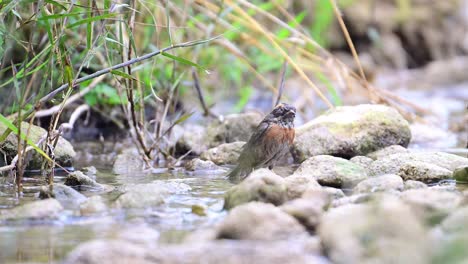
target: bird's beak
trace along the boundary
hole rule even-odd
[[[287,114],[285,114],[289,117],[295,117],[295,111],[293,110],[288,110]]]

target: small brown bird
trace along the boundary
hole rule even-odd
[[[253,170],[264,167],[272,168],[278,160],[288,153],[295,137],[294,122],[296,111],[296,107],[284,103],[280,103],[273,109],[271,113],[266,116],[257,127],[254,133],[249,140],[244,146],[242,151],[238,159],[238,165],[229,173],[228,177],[230,181],[237,182],[242,180],[250,174]]]

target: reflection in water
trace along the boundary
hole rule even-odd
[[[73,249],[79,244],[92,239],[118,238],[119,236],[126,235],[125,230],[137,236],[140,231],[147,235],[148,228],[157,233],[154,239],[162,243],[179,243],[189,231],[213,225],[226,213],[222,211],[224,191],[231,186],[221,175],[206,175],[168,174],[115,175],[99,172],[96,179],[98,182],[116,187],[129,184],[144,183],[149,183],[155,180],[180,181],[190,186],[192,190],[188,192],[169,196],[163,205],[151,208],[133,209],[114,209],[109,205],[120,194],[116,191],[107,193],[85,192],[85,196],[102,195],[110,209],[102,215],[80,216],[78,208],[71,208],[65,205],[66,209],[57,220],[25,221],[0,221],[0,263],[24,262],[28,261],[43,262],[60,261]],[[4,177],[0,182],[0,208],[10,208],[37,199],[34,192],[25,193],[24,197],[19,199],[15,197],[12,184]],[[192,212],[193,205],[205,208],[205,216],[201,216]],[[26,189],[35,190],[30,186],[37,185],[37,181],[31,179],[26,185]]]

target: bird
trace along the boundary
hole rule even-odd
[[[285,103],[280,103],[263,119],[255,129],[250,138],[244,146],[237,161],[237,165],[226,177],[232,182],[239,182],[246,178],[253,170],[267,167],[271,170],[275,165],[275,163],[288,153],[293,143],[295,136],[294,121],[297,109],[293,106]]]

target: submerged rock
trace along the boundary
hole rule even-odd
[[[55,199],[45,199],[27,203],[23,205],[18,206],[8,210],[3,210],[0,216],[0,220],[8,220],[31,219],[53,219],[58,217],[63,210],[62,205]]]
[[[71,167],[73,164],[73,159],[76,154],[70,142],[65,139],[60,137],[54,150],[54,154],[55,160],[58,164],[64,167]],[[2,142],[0,142],[0,151],[6,155],[7,160],[10,161],[16,156],[18,143],[17,136],[12,133],[10,133],[6,139]],[[21,122],[21,131],[26,135],[28,135],[28,139],[33,143],[37,144],[42,137],[47,135],[47,131],[41,127],[33,125],[29,128],[29,123],[25,122]],[[29,162],[27,166],[28,169],[40,169],[44,158],[33,150],[30,152],[33,153],[32,158]],[[3,134],[6,129],[6,126],[0,122],[0,134]]]
[[[244,180],[238,185],[234,186],[225,193],[224,202],[224,208],[228,210],[242,204],[254,201],[259,201],[279,205],[283,203],[287,200],[287,191],[284,179],[268,169],[259,169],[254,171]]]
[[[231,210],[224,220],[220,224],[217,229],[217,238],[220,239],[257,240],[266,240],[270,241],[295,237],[300,235],[304,235],[305,231],[302,225],[289,215],[273,205],[259,202],[250,202],[250,203],[239,206]]]
[[[58,201],[65,206],[72,206],[77,205],[85,201],[86,201],[87,197],[70,187],[56,182],[53,186],[53,190],[51,194],[49,186],[42,186],[39,193],[39,198],[43,199],[54,198]]]
[[[369,177],[368,179],[362,181],[355,186],[352,193],[369,193],[373,192],[394,191],[403,191],[404,187],[404,183],[401,177],[397,175],[391,174],[377,176],[373,177]]]
[[[153,183],[143,184],[134,184],[128,185],[123,188],[124,193],[119,196],[114,203],[114,206],[121,208],[139,208],[157,206],[163,204],[168,196],[172,194],[180,193],[184,193],[192,189],[191,187],[184,183],[178,182],[154,181]]]
[[[422,222],[413,214],[412,209],[397,198],[387,197],[369,204],[347,205],[331,209],[324,214],[318,229],[318,233],[322,241],[323,246],[332,262],[339,263],[430,263],[430,250],[427,233]]]
[[[409,143],[411,138],[411,134],[408,122],[394,109],[383,105],[360,105],[356,106],[348,106],[338,107],[296,129],[296,137],[293,149],[293,156],[297,162],[301,162],[312,156],[321,155],[330,155],[349,158],[360,155],[364,155],[391,145],[399,145],[406,147]]]
[[[89,197],[86,201],[81,204],[80,205],[80,211],[81,215],[88,216],[86,215],[91,215],[104,212],[108,209],[106,204],[101,196],[96,195],[96,196]]]
[[[373,162],[370,166],[369,171],[371,175],[392,174],[398,174],[400,170],[405,164],[409,164],[413,162],[422,162],[434,165],[452,171],[461,166],[468,166],[468,159],[463,157],[452,154],[441,152],[417,152],[415,153],[402,153],[390,155],[382,158]]]
[[[321,155],[312,157],[303,162],[298,169],[294,172],[293,176],[298,175],[309,177],[318,181],[322,185],[343,188],[348,188],[352,187],[361,181],[367,178],[367,173],[365,169],[354,163],[344,159],[326,155]]]
[[[207,150],[203,152],[200,156],[201,159],[211,161],[218,165],[232,164],[236,164],[239,156],[245,143],[246,142],[237,141],[239,142],[225,143],[213,148]]]
[[[188,171],[204,172],[211,173],[216,173],[216,174],[220,173],[224,173],[228,171],[227,169],[219,166],[209,160],[202,160],[198,158],[194,158],[185,164],[185,169]]]

